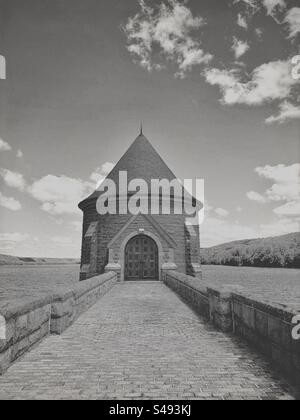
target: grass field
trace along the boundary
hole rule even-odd
[[[80,265],[71,265],[19,266],[0,266],[0,300],[13,300],[26,297],[34,297],[56,292],[58,289],[79,281],[79,275]]]
[[[238,267],[218,266],[203,266],[203,282],[209,286],[234,285],[240,286],[245,293],[256,299],[282,304],[300,311],[300,270],[294,269]],[[78,282],[79,276],[79,265],[50,265],[48,266],[0,266],[0,300],[13,300],[26,297],[34,297],[55,292],[60,288]]]
[[[268,268],[244,267],[233,267],[225,266],[203,265],[203,282],[208,285],[212,286],[229,285],[237,285],[246,293],[256,299],[263,300],[280,304],[293,308],[300,311],[300,269]]]

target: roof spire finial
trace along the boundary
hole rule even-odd
[[[143,134],[143,124],[141,120],[140,129],[140,136],[144,135]]]

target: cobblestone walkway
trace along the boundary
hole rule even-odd
[[[170,290],[163,283],[150,283],[131,283],[119,284],[113,289],[61,336],[51,336],[35,349],[12,366],[0,379],[0,399],[150,399],[213,399],[293,399],[293,390],[282,380],[272,373],[268,364],[237,340],[216,331],[200,319]]]

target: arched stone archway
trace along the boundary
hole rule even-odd
[[[158,265],[157,269],[158,273],[157,272],[158,277],[157,280],[161,280],[161,270],[163,263],[164,254],[163,247],[160,240],[156,235],[151,232],[147,231],[134,231],[127,235],[127,236],[123,241],[120,247],[120,255],[121,277],[121,281],[125,281],[125,252],[127,244],[134,238],[139,236],[141,237],[143,236],[148,237],[155,242],[158,251],[157,254],[158,261],[157,265]]]
[[[155,242],[158,250],[158,280],[162,281],[163,277],[162,271],[164,271],[177,269],[174,259],[174,248],[176,245],[175,241],[167,235],[157,222],[156,222],[150,217],[143,216],[143,219],[138,222],[138,224],[144,227],[133,227],[133,224],[139,216],[133,216],[129,222],[118,232],[108,245],[108,263],[105,267],[105,272],[114,271],[118,274],[119,281],[124,281],[125,277],[125,250],[126,246],[131,239],[137,236],[142,235],[147,236]],[[146,228],[144,224],[152,225]]]

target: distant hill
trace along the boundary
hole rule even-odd
[[[201,260],[203,265],[220,265],[241,266],[274,267],[300,268],[300,233],[293,233],[286,235],[261,239],[245,240],[237,241],[208,248],[201,249]]]
[[[65,265],[66,264],[80,264],[80,259],[62,258],[63,259],[57,258],[42,258],[22,257],[18,257],[1,254],[0,255],[0,265],[46,265],[53,264],[57,265],[61,264]]]

